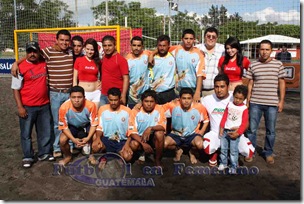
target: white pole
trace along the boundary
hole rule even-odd
[[[168,34],[171,40],[171,0],[167,0],[169,1],[169,17],[168,30]]]
[[[76,23],[76,27],[78,27],[78,5],[77,0],[75,0],[75,9]]]
[[[95,26],[95,21],[93,11],[92,14],[92,25]],[[92,7],[94,7],[94,0],[92,0],[91,3]]]
[[[128,25],[127,21],[128,17],[126,15],[125,20],[125,27],[128,27]]]
[[[108,26],[108,0],[106,0],[105,4],[106,2],[106,26]]]
[[[17,30],[17,17],[16,4],[16,0],[14,0],[14,10],[15,20],[14,18],[15,22],[15,30]]]

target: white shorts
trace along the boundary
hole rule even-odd
[[[100,102],[100,98],[101,92],[100,90],[96,90],[92,92],[85,92],[85,98],[90,101],[95,102]]]
[[[212,154],[217,150],[220,148],[220,141],[219,134],[215,132],[211,131],[207,133],[206,133],[203,138],[203,147],[206,153],[211,154]],[[239,152],[240,153],[246,157],[252,157],[255,150],[255,149],[248,138],[241,134],[238,148]]]

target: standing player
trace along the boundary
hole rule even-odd
[[[150,52],[142,49],[144,49],[143,43],[143,39],[138,36],[136,36],[131,39],[131,53],[128,53],[125,58],[127,59],[128,63],[129,71],[130,83],[128,99],[128,107],[132,109],[140,100],[142,94],[148,89],[149,89],[149,81],[148,74],[149,76],[148,63],[148,57]]]
[[[129,86],[129,72],[127,60],[117,52],[116,47],[116,41],[114,37],[109,35],[105,35],[102,40],[102,44],[104,55],[102,59],[102,71],[101,69],[102,77],[102,85],[101,89],[100,106],[109,103],[107,93],[110,88],[115,87],[119,88],[121,92],[121,101],[123,105],[126,105],[127,95],[128,90]]]

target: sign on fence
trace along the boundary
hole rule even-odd
[[[11,58],[9,59],[0,59],[0,74],[10,74],[12,65],[15,61],[16,60]]]

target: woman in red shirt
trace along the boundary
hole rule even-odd
[[[100,76],[99,76],[101,72],[101,61],[99,57],[98,45],[96,40],[92,38],[88,38],[84,44],[85,56],[77,58],[74,64],[73,86],[78,85],[84,88],[85,92],[85,98],[95,103],[96,106],[99,107],[100,97],[101,94],[100,89]]]
[[[219,72],[220,73],[225,73],[228,77],[230,82],[229,85],[229,91],[233,91],[236,86],[242,84],[243,84],[242,79],[244,73],[244,69],[248,69],[250,62],[248,58],[244,56],[243,57],[241,46],[238,39],[235,37],[230,37],[226,40],[225,45],[225,56],[222,56],[219,60],[218,66]]]

